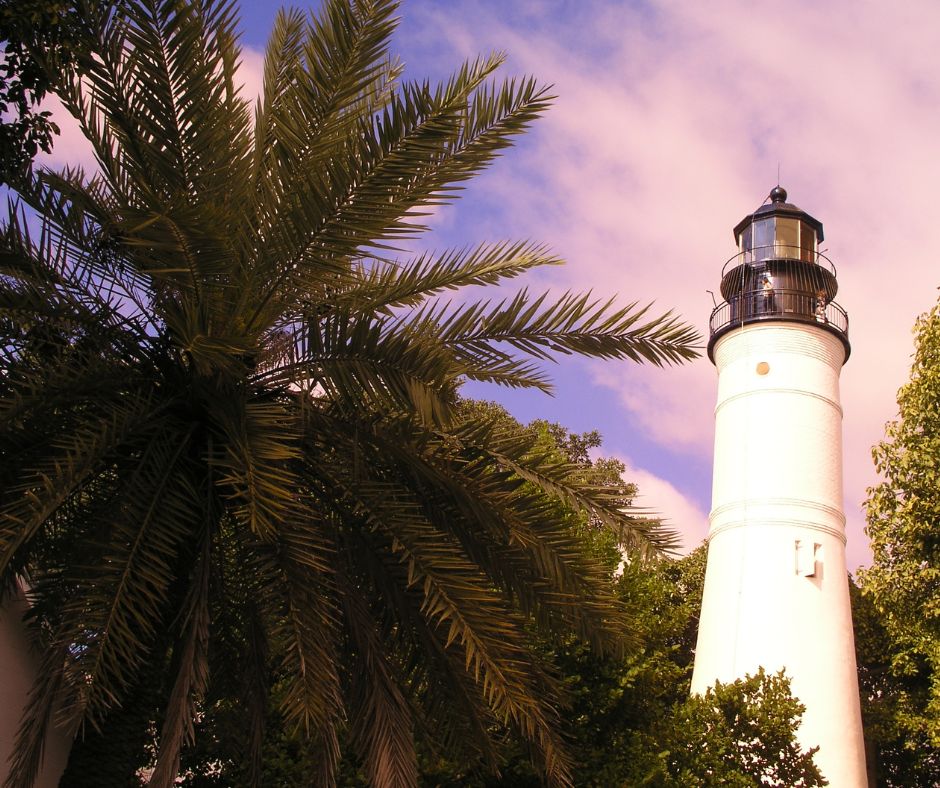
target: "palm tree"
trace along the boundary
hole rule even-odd
[[[675,319],[570,293],[451,304],[440,296],[471,285],[492,285],[557,260],[537,244],[508,242],[400,259],[394,249],[421,230],[420,213],[454,197],[457,185],[490,163],[548,104],[547,90],[530,79],[491,84],[500,56],[468,62],[441,86],[405,83],[388,52],[396,1],[327,0],[319,16],[280,12],[266,52],[263,97],[252,110],[237,92],[236,10],[230,1],[134,0],[89,19],[91,56],[63,79],[58,92],[95,149],[97,172],[40,172],[22,186],[4,227],[0,252],[0,421],[0,579],[7,587],[26,577],[42,653],[38,677],[23,717],[8,785],[28,784],[37,770],[47,726],[60,724],[81,738],[137,715],[140,735],[158,725],[151,786],[171,786],[201,710],[229,692],[244,702],[246,758],[257,767],[270,676],[279,681],[282,713],[319,752],[317,782],[332,783],[342,738],[352,743],[377,787],[416,784],[415,729],[431,731],[452,751],[487,757],[489,723],[496,719],[523,736],[550,783],[569,783],[569,758],[559,734],[557,680],[528,646],[528,623],[577,632],[603,651],[617,648],[627,621],[573,532],[552,513],[558,500],[617,530],[626,545],[655,552],[670,548],[671,533],[620,508],[623,491],[586,486],[572,467],[489,421],[462,417],[455,391],[463,379],[550,389],[539,363],[563,353],[670,364],[694,356],[695,332]]]

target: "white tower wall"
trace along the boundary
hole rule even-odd
[[[854,788],[867,785],[852,625],[845,560],[845,518],[842,507],[842,412],[839,397],[839,374],[846,355],[842,342],[831,332],[812,323],[766,322],[734,329],[716,341],[712,352],[718,372],[713,494],[706,576],[692,690],[701,694],[717,680],[728,682],[764,667],[770,673],[785,668],[794,694],[807,707],[797,736],[804,747],[821,746],[815,761],[833,788]]]
[[[0,605],[0,784],[7,778],[9,767],[8,760],[13,749],[23,710],[36,675],[37,655],[31,644],[22,617],[27,608],[27,603],[21,594]],[[33,788],[56,788],[66,766],[71,746],[71,738],[51,724],[47,731],[42,764]]]

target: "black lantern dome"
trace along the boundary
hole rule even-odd
[[[838,289],[835,266],[817,250],[824,236],[822,223],[788,201],[787,191],[778,185],[770,192],[768,200],[733,229],[738,253],[724,265],[720,287],[724,302],[714,309],[710,322],[709,357],[713,359],[713,347],[719,337],[736,328],[753,322],[776,321],[810,323],[835,333],[845,345],[847,359],[850,349],[848,338],[848,320],[845,311],[833,301]]]

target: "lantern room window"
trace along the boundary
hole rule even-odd
[[[748,224],[741,232],[738,237],[738,248],[740,253],[745,253],[752,249],[753,245],[751,241],[752,231],[752,224]]]
[[[800,221],[800,235],[801,259],[807,262],[816,262],[817,241],[815,229],[805,221]]]
[[[796,218],[778,216],[765,218],[756,220],[746,226],[739,235],[739,250],[744,254],[745,262],[759,262],[775,259],[792,259],[815,263],[817,238],[814,228],[809,224]]]
[[[774,218],[770,218],[756,221],[753,226],[753,249],[756,260],[762,261],[773,257],[774,233]]]

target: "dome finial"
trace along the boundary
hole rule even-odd
[[[773,203],[785,203],[788,195],[786,190],[778,184],[770,192],[769,197]]]

